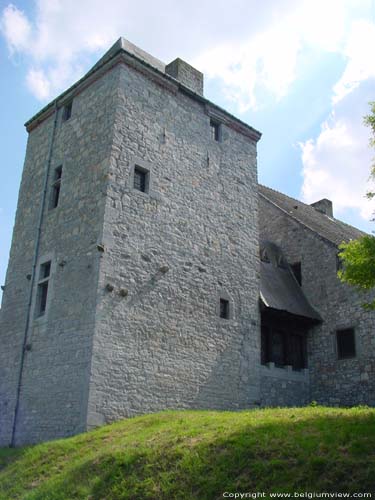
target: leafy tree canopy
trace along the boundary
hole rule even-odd
[[[341,281],[356,287],[360,290],[366,291],[375,290],[375,236],[366,235],[359,239],[341,244],[339,256],[342,261],[343,265],[342,269],[338,271],[338,275]],[[375,101],[370,103],[371,110],[370,114],[364,117],[364,123],[371,128],[372,134],[370,141],[370,146],[375,147]],[[375,310],[375,297],[373,300],[364,304],[365,308]],[[375,162],[371,168],[370,177],[375,180]],[[366,196],[370,199],[375,197],[375,191],[369,191]]]
[[[343,264],[343,268],[338,271],[339,278],[344,282],[348,284],[356,287],[364,291],[369,291],[375,287],[375,237],[367,235],[359,239],[344,243],[340,244],[340,251],[339,256]],[[375,309],[375,298],[372,302],[364,304],[366,308]]]

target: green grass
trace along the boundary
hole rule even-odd
[[[88,499],[112,500],[131,499],[137,500],[150,499],[160,500],[185,499],[209,500],[222,498],[223,492],[375,492],[375,410],[363,407],[348,409],[336,409],[320,407],[254,410],[235,412],[193,411],[171,411],[129,419],[71,438],[18,449],[0,449],[0,499],[57,500]]]

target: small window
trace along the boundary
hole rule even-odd
[[[72,101],[70,102],[64,106],[63,111],[62,120],[65,121],[69,120],[71,116],[72,112]]]
[[[49,261],[44,263],[40,266],[38,283],[37,287],[36,308],[36,316],[39,317],[44,315],[46,310],[47,302],[48,290],[51,268],[51,261]]]
[[[300,286],[302,285],[302,275],[301,266],[301,262],[296,262],[290,266],[295,277]]]
[[[62,166],[60,166],[55,169],[53,178],[53,182],[51,188],[50,209],[56,208],[58,206],[60,194],[61,186],[62,170]]]
[[[338,359],[352,358],[356,356],[355,341],[355,334],[353,328],[346,328],[348,329],[337,330],[336,333],[337,345],[337,349]]]
[[[219,142],[221,137],[220,136],[220,123],[217,122],[213,120],[210,120],[211,138],[216,141]]]
[[[47,262],[41,265],[40,274],[39,280],[43,279],[48,278],[50,277],[51,263],[50,261]]]
[[[149,188],[149,172],[146,170],[138,166],[135,166],[134,171],[134,178],[133,185],[134,189],[135,189],[142,192],[147,193]]]
[[[229,311],[230,313],[229,306],[229,300],[228,300],[221,298],[220,299],[220,310],[219,312],[220,318],[227,319],[229,319]]]

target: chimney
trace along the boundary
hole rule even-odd
[[[318,201],[311,204],[311,206],[315,208],[318,211],[330,217],[333,217],[333,208],[332,201],[327,199],[322,199]]]
[[[165,72],[177,80],[182,84],[190,89],[194,92],[202,96],[203,96],[203,80],[204,76],[201,72],[197,70],[187,63],[179,58],[178,58],[165,66]]]

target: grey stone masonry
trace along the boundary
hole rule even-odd
[[[259,402],[259,376],[258,259],[256,142],[223,124],[221,142],[214,141],[210,132],[210,118],[205,106],[182,93],[164,88],[125,66],[120,66],[114,137],[105,210],[103,240],[106,250],[101,260],[96,328],[93,349],[88,418],[90,426],[135,414],[167,408],[246,408]],[[133,189],[133,170],[139,167],[149,174],[149,189],[146,193]],[[217,312],[220,296],[231,298],[233,314],[229,320],[220,318]]]
[[[261,134],[203,97],[203,75],[179,58],[166,65],[121,37],[85,76],[27,122],[28,142],[0,318],[0,446],[27,444],[71,435],[124,417],[171,408],[239,409],[260,406],[304,405],[313,400],[330,405],[375,404],[375,315],[360,307],[365,299],[336,279],[339,242],[362,236],[360,231],[334,219],[331,202],[326,199],[309,206],[257,184],[257,143]],[[294,270],[301,268],[304,297],[319,314],[312,316],[291,310],[279,300],[260,303],[260,274],[259,239],[271,241],[281,249]],[[301,337],[279,355],[272,348],[286,342],[303,322],[302,336],[307,333],[307,360]],[[303,294],[283,256],[277,264],[289,278],[299,298]],[[337,343],[337,331],[348,335],[347,347]],[[281,293],[269,280],[268,295]],[[263,345],[261,365],[261,313]]]
[[[309,370],[305,369],[301,371],[293,371],[291,366],[287,366],[280,368],[275,366],[274,363],[268,363],[264,366],[261,366],[260,375],[260,389],[261,399],[260,397],[261,406],[267,407],[290,406],[300,406],[308,404],[311,401],[310,396]]]
[[[327,199],[323,199],[311,204],[311,206],[315,208],[317,210],[330,217],[333,217],[333,211],[332,202]]]
[[[121,38],[88,74],[27,122],[29,136],[0,319],[0,445],[31,443],[75,434],[99,424],[126,416],[167,408],[245,408],[259,403],[258,230],[256,144],[261,135],[163,72],[163,64]],[[220,297],[230,301],[231,316],[227,320],[218,315]],[[213,112],[220,120],[220,140],[213,139],[209,119]]]
[[[22,444],[74,434],[86,429],[87,405],[92,343],[94,329],[100,254],[96,247],[102,239],[105,194],[112,143],[118,77],[116,71],[107,73],[82,92],[74,97],[71,118],[63,122],[63,106],[60,106],[54,139],[38,256],[27,337],[27,349],[24,356],[15,439],[15,444]],[[0,321],[1,348],[0,353],[0,444],[9,444],[12,432],[30,288],[32,268],[44,178],[54,118],[53,114],[30,131],[20,192]],[[40,265],[47,261],[52,262],[45,315],[38,316],[37,284]],[[58,206],[52,209],[50,205],[54,168],[62,166],[61,188]]]
[[[179,81],[184,85],[192,90],[198,94],[203,96],[204,82],[204,75],[200,72],[184,61],[178,58],[165,66],[165,72],[175,78]]]
[[[309,398],[322,404],[347,406],[359,404],[375,405],[375,338],[374,333],[375,313],[364,310],[362,304],[366,301],[366,297],[357,293],[354,289],[340,282],[337,276],[337,245],[299,221],[299,211],[316,210],[296,200],[292,200],[290,213],[277,205],[275,201],[282,195],[276,192],[274,197],[271,190],[262,190],[259,209],[260,217],[259,225],[261,238],[271,240],[281,246],[290,264],[301,261],[302,279],[302,289],[310,302],[323,318],[322,324],[311,328],[308,337],[308,368],[310,383]],[[356,355],[345,359],[339,359],[336,334],[337,330],[354,328]],[[286,404],[290,400],[288,396],[283,402],[280,398],[278,404]],[[318,213],[318,217],[328,217],[323,213]],[[335,220],[331,219],[331,224],[335,224]]]

